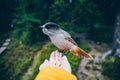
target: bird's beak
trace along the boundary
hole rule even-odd
[[[39,28],[44,28],[44,26],[39,26]]]

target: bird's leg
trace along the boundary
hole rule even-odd
[[[68,56],[70,53],[70,51],[67,50],[65,51],[62,52],[66,55],[64,56]]]
[[[64,50],[60,50],[60,51],[62,54],[62,56],[66,56],[66,51]]]
[[[64,53],[64,50],[61,50],[62,53]]]

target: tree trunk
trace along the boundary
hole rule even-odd
[[[120,58],[120,12],[116,18],[116,23],[115,28],[116,26],[115,30],[113,43],[113,47],[112,50],[111,55],[117,57],[115,58]]]

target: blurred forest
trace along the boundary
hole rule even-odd
[[[50,41],[48,37],[49,36],[44,35],[42,31],[38,26],[42,25],[47,22],[54,22],[60,25],[62,29],[66,30],[70,33],[81,48],[88,52],[88,53],[92,51],[91,45],[88,44],[93,43],[94,43],[93,48],[94,46],[98,53],[99,51],[101,56],[102,57],[107,51],[111,51],[107,57],[103,60],[99,62],[97,66],[101,67],[102,68],[98,69],[94,66],[94,61],[88,62],[88,63],[85,69],[89,71],[90,67],[88,66],[91,65],[95,68],[92,68],[93,72],[98,70],[102,76],[103,78],[96,76],[91,78],[91,77],[86,79],[86,75],[78,73],[79,68],[82,68],[79,66],[82,62],[82,57],[77,57],[67,52],[65,52],[71,64],[73,72],[80,80],[119,80],[120,78],[120,62],[119,58],[120,50],[120,0],[0,0],[0,45],[2,48],[4,42],[7,38],[11,39],[10,43],[7,48],[4,52],[0,54],[0,80],[34,80],[35,76],[37,75],[39,66],[44,60],[44,59],[49,58],[49,56],[52,51],[57,49],[54,45],[49,42]],[[96,57],[97,53],[95,53],[94,57],[96,60]]]

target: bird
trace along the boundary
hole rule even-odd
[[[81,55],[86,57],[87,58],[91,60],[93,60],[93,57],[89,54],[86,53],[83,49],[79,48],[76,42],[74,41],[69,33],[61,28],[59,27],[61,26],[53,22],[48,22],[43,25],[38,27],[42,28],[43,33],[49,36],[50,39],[53,44],[58,48],[62,50],[66,50],[71,52],[72,54],[77,56],[81,56]]]

